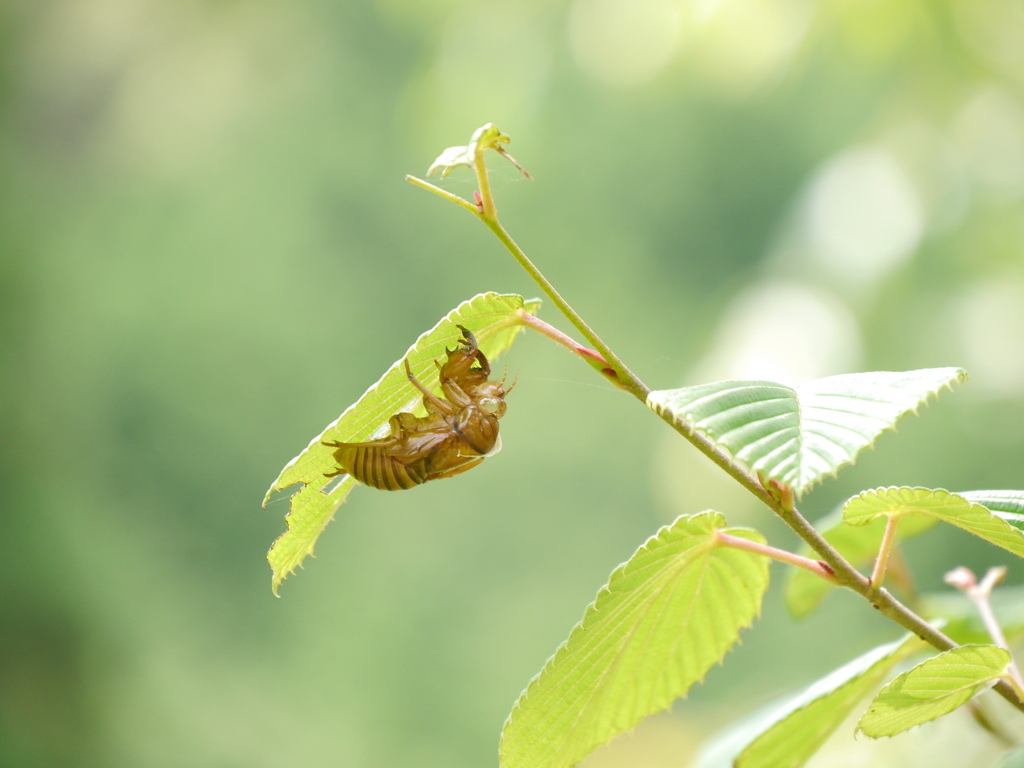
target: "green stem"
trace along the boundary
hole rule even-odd
[[[623,388],[645,403],[650,390],[621,360],[574,310],[526,255],[496,219],[488,219],[486,213],[480,219],[496,236],[557,307],[608,363],[615,372]],[[486,208],[486,197],[484,203]]]
[[[939,650],[947,650],[957,647],[957,643],[906,607],[880,586],[876,587],[833,548],[797,509],[783,504],[769,493],[755,476],[728,455],[725,450],[685,420],[663,412],[662,418],[699,450],[772,510],[820,556],[838,584],[849,588],[866,599],[883,615],[912,632]],[[612,366],[624,388],[645,403],[650,389],[624,365],[568,304],[532,263],[498,222],[481,216],[481,220],[488,226],[561,310]],[[1024,697],[1018,697],[1008,680],[1000,680],[993,688],[1024,713]]]
[[[497,211],[493,198],[489,181],[488,171],[484,157],[486,148],[483,142],[478,141],[475,146],[474,153],[474,170],[476,174],[482,203],[481,217],[486,223],[490,221],[497,221]]]
[[[1011,662],[1007,678],[1000,681],[1002,683],[1006,683],[1016,695],[1019,699],[1024,700],[1024,683],[1022,683],[1020,673],[1015,664]],[[996,687],[998,690],[998,683]]]
[[[883,615],[917,635],[942,652],[958,646],[954,641],[894,598],[881,586],[873,587],[871,581],[860,573],[828,543],[794,506],[784,504],[768,492],[756,477],[692,424],[667,413],[660,416],[686,439],[775,513],[820,556],[838,584],[849,588],[866,599]],[[645,404],[650,390],[603,341],[568,303],[525,254],[499,222],[491,191],[482,149],[478,145],[474,161],[481,199],[479,207],[413,177],[406,177],[412,182],[469,210],[489,228],[559,309],[603,357],[614,371],[621,387]],[[1024,713],[1024,696],[1018,696],[1014,686],[1006,680],[1000,680],[993,688]]]
[[[439,196],[464,208],[475,215],[480,215],[476,206],[462,198],[428,182],[410,175],[405,176],[406,181],[429,191]]]

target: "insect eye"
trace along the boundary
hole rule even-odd
[[[487,414],[493,414],[497,413],[500,407],[500,404],[498,400],[493,398],[483,398],[479,401],[479,405]]]

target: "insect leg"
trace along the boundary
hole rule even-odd
[[[491,372],[491,368],[488,360],[482,352],[477,351],[476,355],[476,359],[479,365],[484,378],[489,378]]]
[[[479,351],[478,344],[473,333],[463,326],[459,325],[457,327],[462,331],[465,341],[466,346],[464,353],[469,359],[475,359],[479,365],[483,375],[486,378],[490,376],[490,365],[485,355]]]
[[[453,379],[449,379],[442,382],[442,389],[449,402],[456,406],[456,410],[464,408],[473,403],[472,399]]]
[[[407,375],[411,383],[423,394],[424,400],[432,403],[440,412],[451,414],[456,412],[452,405],[438,398],[421,384],[415,377],[412,372],[407,358],[405,364]]]
[[[480,456],[468,460],[464,463],[454,467],[429,474],[426,480],[433,480],[451,477],[466,471],[476,466],[484,460],[485,456]]]

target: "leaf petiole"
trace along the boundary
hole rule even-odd
[[[583,346],[567,335],[528,312],[522,311],[519,315],[520,321],[525,325],[573,352],[611,381],[614,385],[622,388],[615,371],[604,357],[597,351]]]
[[[895,536],[900,517],[896,515],[889,515],[887,518],[886,527],[876,560],[871,579],[872,588],[876,590],[880,589],[884,580],[889,556],[892,547],[895,540]]]
[[[830,566],[820,561],[815,560],[767,545],[723,533],[716,529],[715,536],[722,545],[766,556],[775,560],[802,568],[816,575],[834,585],[838,585],[838,581]]]

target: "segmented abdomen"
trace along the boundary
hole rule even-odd
[[[427,478],[427,470],[424,461],[420,460],[405,464],[386,452],[386,447],[381,445],[352,445],[340,448],[335,454],[335,459],[339,467],[362,483],[377,489],[394,491],[408,489],[425,482]]]

